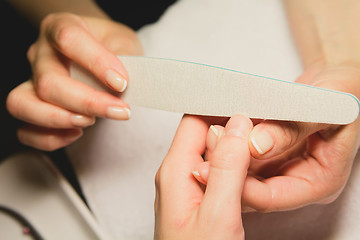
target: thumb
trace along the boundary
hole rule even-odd
[[[329,126],[328,124],[299,122],[281,121],[267,120],[255,126],[252,131],[249,138],[250,140],[250,149],[252,156],[258,159],[273,157],[285,152],[292,147],[301,142],[306,138],[316,132]]]
[[[252,122],[247,118],[240,115],[236,115],[229,120],[225,128],[225,133],[218,142],[213,151],[209,160],[210,164],[208,181],[203,201],[201,207],[204,211],[203,212],[210,215],[210,220],[215,214],[217,217],[224,216],[228,221],[233,215],[236,219],[241,212],[241,195],[250,160],[250,154],[248,146],[248,136],[252,127]]]

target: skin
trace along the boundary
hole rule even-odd
[[[51,151],[66,146],[77,140],[82,134],[82,129],[95,123],[95,117],[105,117],[118,120],[125,120],[129,118],[129,106],[119,98],[107,93],[98,91],[70,77],[69,64],[74,61],[93,73],[96,77],[114,91],[121,91],[124,85],[108,81],[109,71],[116,73],[119,77],[127,82],[129,81],[126,70],[115,55],[142,55],[142,47],[134,31],[122,24],[113,21],[108,17],[91,1],[84,1],[77,2],[76,7],[70,4],[72,10],[81,9],[80,13],[85,15],[77,15],[70,13],[52,13],[43,18],[40,26],[38,39],[29,49],[27,55],[32,68],[33,74],[32,78],[20,85],[9,93],[7,100],[7,109],[15,117],[28,123],[18,129],[18,139],[25,144],[43,150]],[[41,10],[30,13],[34,22],[56,8],[60,10],[66,10],[65,2],[52,1],[52,5],[47,1],[42,3],[45,7]],[[32,2],[26,1],[14,1],[13,4],[18,5],[20,9],[25,8],[23,4],[40,4],[41,1]]]
[[[244,116],[238,115],[230,119],[225,128],[218,129],[223,133],[212,146],[212,154],[209,158],[210,162],[209,167],[208,184],[205,191],[191,173],[195,166],[203,161],[201,155],[205,152],[205,147],[210,145],[216,138],[212,130],[208,128],[207,118],[202,118],[194,116],[185,116],[182,121],[177,132],[172,145],[156,176],[156,188],[155,213],[156,218],[155,231],[155,240],[170,239],[174,240],[181,239],[235,239],[244,239],[244,231],[241,218],[241,194],[251,158],[247,139],[252,127],[252,122]]]
[[[116,71],[124,80],[129,80],[121,62],[116,59],[115,54],[141,54],[141,47],[133,31],[123,25],[113,21],[93,4],[91,10],[77,13],[75,8],[60,8],[73,13],[54,13],[45,18],[46,13],[56,12],[50,9],[44,13],[35,13],[34,22],[42,20],[39,38],[29,49],[28,55],[33,71],[33,78],[14,89],[7,98],[7,106],[10,113],[29,124],[19,129],[19,139],[25,144],[44,150],[52,150],[68,145],[81,136],[82,128],[93,124],[95,117],[115,117],[108,112],[109,107],[127,108],[127,104],[109,94],[97,92],[88,86],[77,82],[69,77],[68,66],[70,61],[74,61],[85,67],[113,90],[119,90],[119,86],[110,84],[105,73],[110,69]],[[243,189],[239,186],[233,193],[243,206],[231,205],[238,210],[236,217],[229,212],[229,219],[234,220],[236,228],[240,234],[240,211],[259,211],[264,212],[288,210],[316,203],[328,203],[335,200],[344,187],[350,174],[353,161],[359,146],[359,120],[345,126],[324,125],[305,123],[254,120],[254,127],[247,140],[251,156],[250,165]],[[355,23],[359,22],[359,0],[328,0],[325,5],[321,0],[289,0],[284,2],[289,21],[303,64],[304,70],[297,82],[351,93],[360,98],[360,31]],[[160,191],[157,203],[157,232],[161,233],[158,237],[175,236],[166,234],[161,226],[167,226],[165,220],[175,216],[181,221],[170,221],[170,231],[173,224],[184,231],[183,239],[187,239],[191,231],[194,237],[199,229],[185,226],[207,225],[192,218],[192,222],[184,225],[182,220],[190,218],[182,215],[181,206],[187,206],[194,197],[178,198],[165,197],[167,191],[170,196],[178,196],[182,190],[162,185],[165,179],[171,179],[172,175],[164,174],[170,159],[183,159],[176,162],[179,172],[188,177],[189,187],[195,184],[191,171],[196,169],[200,174],[198,181],[211,185],[212,162],[217,161],[216,148],[211,148],[214,137],[209,137],[208,146],[204,145],[209,124],[216,124],[215,128],[220,130],[225,126],[216,119],[203,119],[186,117],[179,127],[178,136],[189,136],[185,138],[178,137],[174,143],[157,178]],[[254,146],[253,138],[264,139],[264,133],[268,135],[266,151],[260,153]],[[190,151],[185,154],[173,149],[182,149],[188,140],[199,148],[195,151]],[[222,215],[212,215],[211,207],[202,207],[214,221],[224,219]],[[202,198],[207,194],[197,189],[196,207],[202,206]],[[210,225],[215,232],[224,232],[230,226]],[[196,159],[196,164],[191,169],[187,167],[186,159]],[[189,125],[195,132],[200,131],[198,135],[187,135]],[[204,163],[201,157],[205,148],[208,161]],[[23,6],[24,1],[14,1],[14,6]],[[88,43],[92,50],[91,54],[84,46],[83,42]],[[239,173],[237,182],[242,182],[243,174]],[[187,208],[187,213],[200,216]],[[217,201],[209,201],[213,206],[217,206]],[[115,119],[128,119],[125,115]],[[247,156],[243,156],[243,161],[247,161]],[[172,234],[180,230],[175,229]]]
[[[349,177],[354,159],[359,147],[359,120],[345,126],[320,124],[274,121],[261,121],[257,120],[249,138],[250,151],[253,157],[243,192],[243,208],[247,211],[257,211],[266,212],[288,210],[316,203],[325,204],[332,202],[339,196]],[[360,3],[356,1],[344,1],[330,0],[324,5],[322,1],[284,1],[291,28],[301,56],[305,72],[295,81],[305,84],[351,93],[360,98],[360,44],[360,30],[352,23],[360,21],[357,11],[360,7]],[[266,151],[260,154],[254,145],[252,139],[261,136],[265,132],[272,139],[273,145]],[[208,163],[202,163],[197,167],[202,176],[201,181],[206,184]],[[210,149],[206,155],[211,155]]]

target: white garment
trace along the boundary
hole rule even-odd
[[[289,32],[281,0],[180,0],[167,10],[157,23],[144,27],[138,32],[147,56],[171,58],[203,63],[290,81],[295,80],[301,73],[301,66]],[[122,122],[102,119],[96,125],[88,129],[82,139],[68,148],[68,152],[73,163],[89,205],[101,225],[116,239],[152,239],[154,219],[153,212],[154,190],[154,176],[169,147],[177,126],[181,118],[181,114],[148,109],[132,106],[132,116],[130,121]],[[353,239],[358,231],[356,221],[360,215],[359,201],[360,187],[353,182],[360,181],[359,171],[355,164],[352,178],[344,193],[335,203],[325,206],[312,206],[291,212],[264,214],[247,214],[243,216],[247,239]]]

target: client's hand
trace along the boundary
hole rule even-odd
[[[122,120],[128,119],[130,114],[128,105],[120,99],[108,93],[97,91],[85,84],[71,78],[69,72],[69,64],[73,61],[85,67],[112,90],[121,92],[126,88],[128,77],[126,70],[116,55],[137,55],[142,54],[141,46],[134,31],[123,25],[106,18],[100,18],[79,16],[67,13],[51,14],[42,21],[38,40],[29,48],[28,57],[33,73],[32,79],[20,85],[9,94],[7,101],[8,111],[15,117],[29,124],[18,129],[18,137],[24,144],[45,150],[54,150],[69,144],[81,136],[83,128],[93,124],[96,116]]]
[[[185,116],[180,125],[171,147],[156,176],[156,189],[155,212],[156,218],[155,239],[167,239],[171,240],[182,239],[202,239],[206,240],[213,239],[234,240],[244,239],[244,231],[241,216],[241,195],[250,160],[250,154],[248,144],[248,136],[252,127],[252,122],[245,117],[238,115],[231,118],[225,128],[215,128],[211,127],[208,131],[208,125],[204,119],[194,116]],[[194,178],[193,174],[197,177],[197,172],[193,172],[197,165],[203,162],[202,156],[205,150],[205,141],[208,136],[208,144],[212,149],[207,187],[205,188]]]
[[[353,162],[359,146],[359,133],[360,123],[359,119],[353,123],[345,126],[294,122],[272,121],[265,121],[255,124],[249,138],[249,144],[251,153],[254,158],[251,162],[248,176],[246,180],[243,192],[243,210],[252,211],[275,211],[292,209],[315,203],[325,204],[334,201],[342,191],[350,174]],[[340,67],[328,67],[324,69],[317,69],[307,72],[299,78],[297,82],[325,88],[352,93],[358,97],[360,96],[360,70],[353,67],[338,66]],[[201,176],[200,181],[206,184],[209,165],[206,162],[198,165],[197,169]],[[211,147],[207,149],[207,157],[212,155]]]

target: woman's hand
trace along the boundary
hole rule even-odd
[[[71,78],[69,72],[69,65],[73,61],[81,65],[89,71],[112,90],[120,92],[124,91],[129,80],[126,70],[116,55],[142,55],[142,49],[139,41],[134,31],[123,25],[106,18],[85,17],[67,13],[58,13],[47,16],[42,22],[38,40],[29,48],[28,57],[33,73],[32,79],[20,85],[9,94],[7,101],[8,111],[15,117],[29,123],[18,130],[18,136],[21,142],[27,145],[44,150],[53,150],[68,145],[81,136],[82,128],[92,125],[95,121],[95,117],[103,117],[120,120],[127,120],[130,116],[129,106],[119,98],[108,93],[97,91],[85,84]]]
[[[209,129],[205,119],[194,116],[185,116],[180,125],[171,147],[156,176],[156,189],[155,212],[156,218],[155,239],[169,239],[174,240],[179,239],[202,239],[206,240],[213,239],[234,240],[244,239],[244,231],[241,216],[241,195],[250,160],[250,154],[248,144],[248,136],[252,127],[251,121],[245,117],[238,115],[229,120],[225,128],[219,127]],[[210,162],[207,188],[197,182],[193,175],[198,178],[198,172],[192,172],[203,160],[202,156],[205,150],[205,144],[212,148],[212,153],[209,157]]]
[[[253,157],[250,164],[249,175],[246,180],[243,192],[243,210],[250,211],[274,211],[294,209],[307,205],[317,203],[325,204],[334,201],[342,191],[349,177],[354,159],[359,146],[359,137],[360,119],[346,126],[294,122],[274,121],[264,121],[256,124],[249,137],[250,150]],[[349,66],[339,66],[335,67],[314,68],[304,73],[296,82],[351,93],[360,97],[360,69]],[[200,181],[206,184],[209,164],[205,162],[198,165],[197,169],[201,176]],[[212,156],[212,148],[208,148],[206,156]]]

